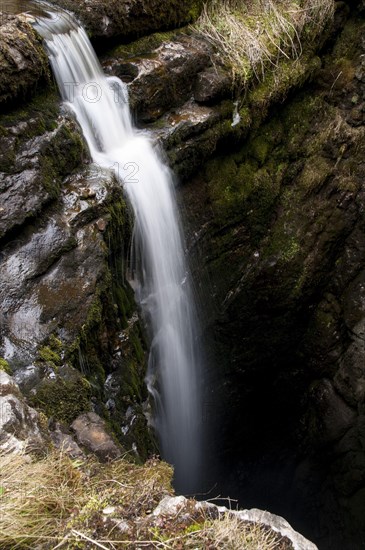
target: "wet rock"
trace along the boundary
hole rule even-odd
[[[217,147],[219,141],[230,133],[231,125],[229,118],[233,115],[232,105],[229,101],[218,106],[211,106],[199,105],[191,100],[179,108],[173,110],[162,117],[157,123],[155,128],[152,124],[151,129],[156,137],[160,141],[174,171],[181,181],[186,181],[206,159],[210,157]]]
[[[13,173],[0,173],[0,198],[3,209],[0,220],[0,239],[23,224],[29,219],[35,218],[45,206],[59,195],[61,177],[76,167],[81,158],[82,150],[82,144],[75,130],[75,122],[61,118],[58,122],[56,129],[23,142],[19,140],[17,151],[13,151],[14,159],[14,165],[7,166],[7,171]],[[7,136],[13,132],[21,132],[20,128],[9,126],[6,130]],[[8,137],[0,136],[0,143],[6,150]],[[67,151],[71,152],[67,163],[67,170],[65,158],[61,157]],[[27,125],[23,130],[25,134],[30,130]]]
[[[129,65],[126,62],[125,51],[121,48],[116,50],[112,57],[103,63],[108,73],[120,77],[123,81],[126,73],[135,74],[130,80],[129,89],[130,105],[138,121],[144,123],[154,121],[169,110],[184,103],[190,98],[198,73],[210,63],[210,50],[208,44],[194,36],[178,35],[172,40],[163,42],[161,46],[144,52],[141,56],[134,55]]]
[[[37,412],[26,404],[17,384],[11,376],[0,370],[0,449],[4,452],[20,452],[38,449],[38,450],[44,446],[44,440],[41,434],[39,423],[39,416]]]
[[[88,414],[81,415],[72,423],[71,427],[74,431],[76,435],[77,441],[89,451],[94,453],[103,461],[116,459],[120,457],[122,453],[120,449],[115,443],[107,431],[105,422],[95,413],[86,413]]]
[[[0,276],[4,282],[0,291],[0,300],[4,317],[2,329],[2,353],[18,367],[26,368],[33,359],[36,348],[56,327],[62,327],[63,338],[70,343],[75,338],[88,316],[89,309],[95,300],[95,292],[100,281],[106,272],[105,251],[104,243],[97,226],[92,223],[106,208],[116,195],[121,196],[121,190],[110,174],[99,170],[71,177],[65,184],[61,192],[62,212],[53,212],[49,220],[39,220],[37,224],[14,243],[10,243],[4,250],[0,271]],[[77,189],[87,181],[89,200],[81,199]],[[25,371],[24,388],[32,382]],[[107,218],[104,222],[104,231],[107,225]],[[67,295],[69,300],[65,301]]]
[[[98,229],[102,232],[105,231],[105,230],[107,226],[107,222],[103,219],[102,218],[98,220],[97,220],[96,224]]]
[[[151,33],[155,31],[178,27],[191,22],[197,18],[203,2],[192,0],[126,0],[116,3],[111,0],[83,0],[77,4],[70,0],[52,0],[52,3],[74,12],[84,25],[92,38],[117,38],[122,41]]]
[[[0,105],[7,101],[16,99],[19,95],[23,96],[36,88],[37,84],[45,80],[48,76],[48,60],[39,38],[29,24],[18,16],[8,15],[0,11]]]
[[[194,87],[194,99],[199,103],[207,103],[214,102],[228,96],[232,86],[231,77],[222,69],[215,67],[211,67],[201,72],[198,77]]]

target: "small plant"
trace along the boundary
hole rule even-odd
[[[204,5],[203,12],[194,28],[211,43],[217,52],[217,60],[223,62],[231,71],[235,84],[240,88],[245,87],[253,78],[259,81],[263,79],[267,68],[277,66],[280,58],[295,59],[301,55],[303,40],[312,41],[319,36],[334,13],[334,0],[253,0],[249,2],[245,0],[212,0]]]

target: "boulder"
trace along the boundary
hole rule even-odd
[[[65,432],[60,424],[56,421],[54,428],[50,433],[50,437],[56,448],[60,450],[68,455],[73,459],[82,459],[86,457],[71,435]]]
[[[232,89],[232,79],[226,71],[218,67],[210,67],[200,73],[194,87],[194,99],[199,103],[211,103],[228,96]]]
[[[79,416],[72,424],[71,427],[75,433],[78,443],[84,447],[89,451],[96,454],[100,460],[105,461],[119,458],[122,454],[121,448],[117,446],[109,434],[106,429],[106,423],[95,413],[90,412]]]
[[[26,404],[17,384],[11,376],[0,370],[0,450],[3,452],[20,452],[41,449],[45,443],[40,430],[38,413]]]

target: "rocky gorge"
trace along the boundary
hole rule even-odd
[[[219,495],[238,499],[240,507],[262,508],[281,515],[321,548],[361,549],[364,543],[365,472],[364,371],[364,237],[365,7],[361,2],[337,2],[320,27],[314,15],[301,34],[301,52],[293,56],[285,52],[259,76],[253,72],[242,81],[235,79],[220,52],[194,24],[203,6],[199,2],[128,1],[116,3],[96,1],[91,3],[55,2],[77,14],[93,39],[105,72],[128,82],[130,104],[136,123],[159,143],[176,176],[178,197],[186,230],[186,244],[200,305],[207,360],[202,414],[208,436],[206,446],[206,478],[201,483],[207,497]],[[0,31],[0,117],[1,363],[1,420],[0,445],[6,452],[66,446],[73,457],[95,452],[101,460],[117,459],[127,452],[140,463],[159,451],[148,422],[152,412],[144,381],[149,340],[126,276],[133,218],[122,189],[109,171],[92,164],[78,125],[59,101],[40,39],[29,22],[36,7],[15,3],[2,15]]]

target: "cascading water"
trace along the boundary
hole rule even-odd
[[[94,162],[105,168],[111,168],[123,185],[135,213],[135,221],[131,267],[131,282],[151,334],[151,346],[147,379],[147,383],[155,401],[155,425],[160,441],[162,457],[175,466],[175,488],[184,493],[195,491],[198,483],[202,436],[200,428],[201,416],[199,398],[200,359],[196,341],[197,334],[195,309],[184,254],[183,244],[175,202],[172,178],[169,170],[161,161],[150,140],[133,127],[128,104],[126,87],[118,78],[106,78],[85,32],[68,13],[48,11],[47,16],[38,19],[35,26],[45,40],[50,60],[63,100],[73,112],[82,129]]]

